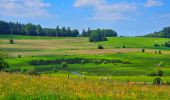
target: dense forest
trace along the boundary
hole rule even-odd
[[[170,27],[166,27],[161,30],[162,31],[152,33],[150,34],[145,35],[145,37],[152,37],[165,38],[170,38]]]
[[[59,28],[61,27],[57,26],[56,29],[50,28],[42,28],[41,25],[34,25],[31,23],[25,24],[21,24],[17,22],[16,23],[12,22],[8,22],[10,23],[4,21],[0,21],[0,34],[9,35],[22,35],[37,36],[51,36],[66,37],[75,37],[79,35],[79,31],[76,29],[71,30],[71,28],[69,27],[66,28],[66,27]]]
[[[89,27],[87,31],[84,30],[86,29],[83,30],[81,34],[80,33],[78,29],[72,29],[69,27],[61,27],[57,26],[56,28],[42,28],[41,25],[35,25],[31,23],[25,24],[23,24],[16,22],[17,23],[11,22],[0,21],[0,35],[21,35],[38,36],[48,36],[65,37],[75,37],[80,36],[85,37],[89,37],[92,32],[96,31],[101,34],[101,33],[105,35],[103,36],[109,37],[113,37],[117,36],[117,35],[116,31],[115,31],[111,29],[104,29],[90,30],[90,29]]]

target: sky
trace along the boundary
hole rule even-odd
[[[62,27],[63,26],[68,27],[75,28],[80,30],[89,28],[94,29],[100,28],[103,29],[113,29],[118,32],[119,35],[130,36],[138,36],[161,30],[164,27],[170,26],[170,0],[0,0],[0,20],[9,21],[15,22],[26,23],[30,22],[34,24],[39,24],[43,27],[54,28],[58,25]]]

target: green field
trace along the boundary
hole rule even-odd
[[[92,43],[88,42],[88,38],[76,37],[72,38],[62,37],[64,38],[45,37],[21,36],[0,36],[0,41],[1,43],[0,48],[5,51],[9,53],[10,57],[6,59],[10,66],[10,70],[14,71],[18,71],[22,70],[26,71],[32,69],[36,69],[38,72],[46,74],[71,74],[75,72],[83,75],[92,76],[148,76],[152,73],[159,69],[157,65],[162,62],[164,65],[162,69],[164,72],[164,76],[170,76],[170,57],[169,59],[170,53],[169,48],[161,47],[154,47],[154,44],[164,44],[164,42],[169,41],[169,39],[159,38],[155,38],[133,37],[121,37],[111,38],[107,41],[103,42]],[[120,63],[97,64],[93,63],[79,64],[80,63],[68,64],[67,70],[61,70],[61,65],[56,63],[54,64],[42,65],[36,66],[29,63],[33,60],[54,60],[63,58],[78,58],[76,57],[83,58],[106,59],[119,59],[125,62],[130,62],[130,64]],[[98,50],[97,48],[98,44],[104,45],[105,50]],[[163,54],[154,54],[155,50],[161,50]],[[9,43],[9,39],[14,39],[16,43],[12,44]],[[144,53],[141,52],[141,48],[144,48],[146,52]],[[127,48],[122,48],[124,44]],[[21,58],[16,57],[21,54]],[[53,71],[54,68],[58,71]],[[120,48],[114,48],[119,47]]]
[[[170,48],[162,47],[154,47],[154,44],[158,44],[160,45],[170,40],[170,39],[160,38],[132,37],[120,37],[108,38],[108,41],[94,43],[88,42],[88,38],[78,37],[59,37],[45,37],[23,36],[0,36],[0,49],[8,55],[4,60],[9,63],[9,68],[8,72],[11,72],[15,74],[0,73],[2,77],[0,81],[0,99],[8,100],[19,99],[24,98],[29,100],[32,99],[49,99],[53,100],[58,99],[104,99],[102,100],[110,99],[108,100],[116,99],[125,100],[141,98],[149,100],[162,99],[167,99],[169,94],[167,90],[168,86],[152,86],[153,80],[158,77],[153,75],[153,73],[160,69],[163,71],[163,76],[160,78],[166,83],[170,82]],[[22,75],[25,74],[29,74],[30,71],[34,71],[42,76],[36,76]],[[67,67],[65,68],[62,67],[62,61],[67,62]],[[101,50],[96,48],[99,44],[105,47]],[[14,39],[15,44],[10,44],[8,39]],[[128,82],[139,82],[139,84],[132,84]],[[149,85],[144,85],[143,82],[148,82]],[[146,50],[143,54],[142,48]],[[161,50],[161,54],[157,52]],[[124,45],[127,48],[123,48]],[[154,54],[156,50],[157,54]],[[19,54],[22,57],[18,57]],[[6,84],[9,84],[7,88]]]

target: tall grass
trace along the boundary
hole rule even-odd
[[[143,99],[148,100],[159,100],[157,99],[164,100],[169,100],[170,98],[170,87],[168,86],[159,86],[145,85],[141,85],[129,84],[121,82],[115,82],[114,80],[108,79],[86,79],[82,77],[83,78],[70,77],[69,79],[66,77],[58,77],[36,76],[30,76],[18,74],[14,74],[2,73],[1,71],[0,76],[1,76],[0,81],[0,99],[3,100],[21,100],[19,99],[26,100],[34,99],[39,100],[53,100],[60,99],[64,100],[73,99],[96,99],[94,100],[100,99],[107,100],[105,99],[112,100],[125,100],[130,99],[139,100]]]

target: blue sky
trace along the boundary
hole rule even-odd
[[[68,26],[72,28],[78,28],[79,30],[86,29],[89,27],[92,29],[101,28],[110,28],[115,30],[121,35],[132,36],[141,35],[161,30],[163,27],[170,26],[170,0],[0,0],[0,20],[10,21],[14,21],[14,22],[18,21],[22,23],[26,23],[30,22],[34,24],[40,24],[44,27],[50,27],[55,28],[57,25],[62,26]]]

